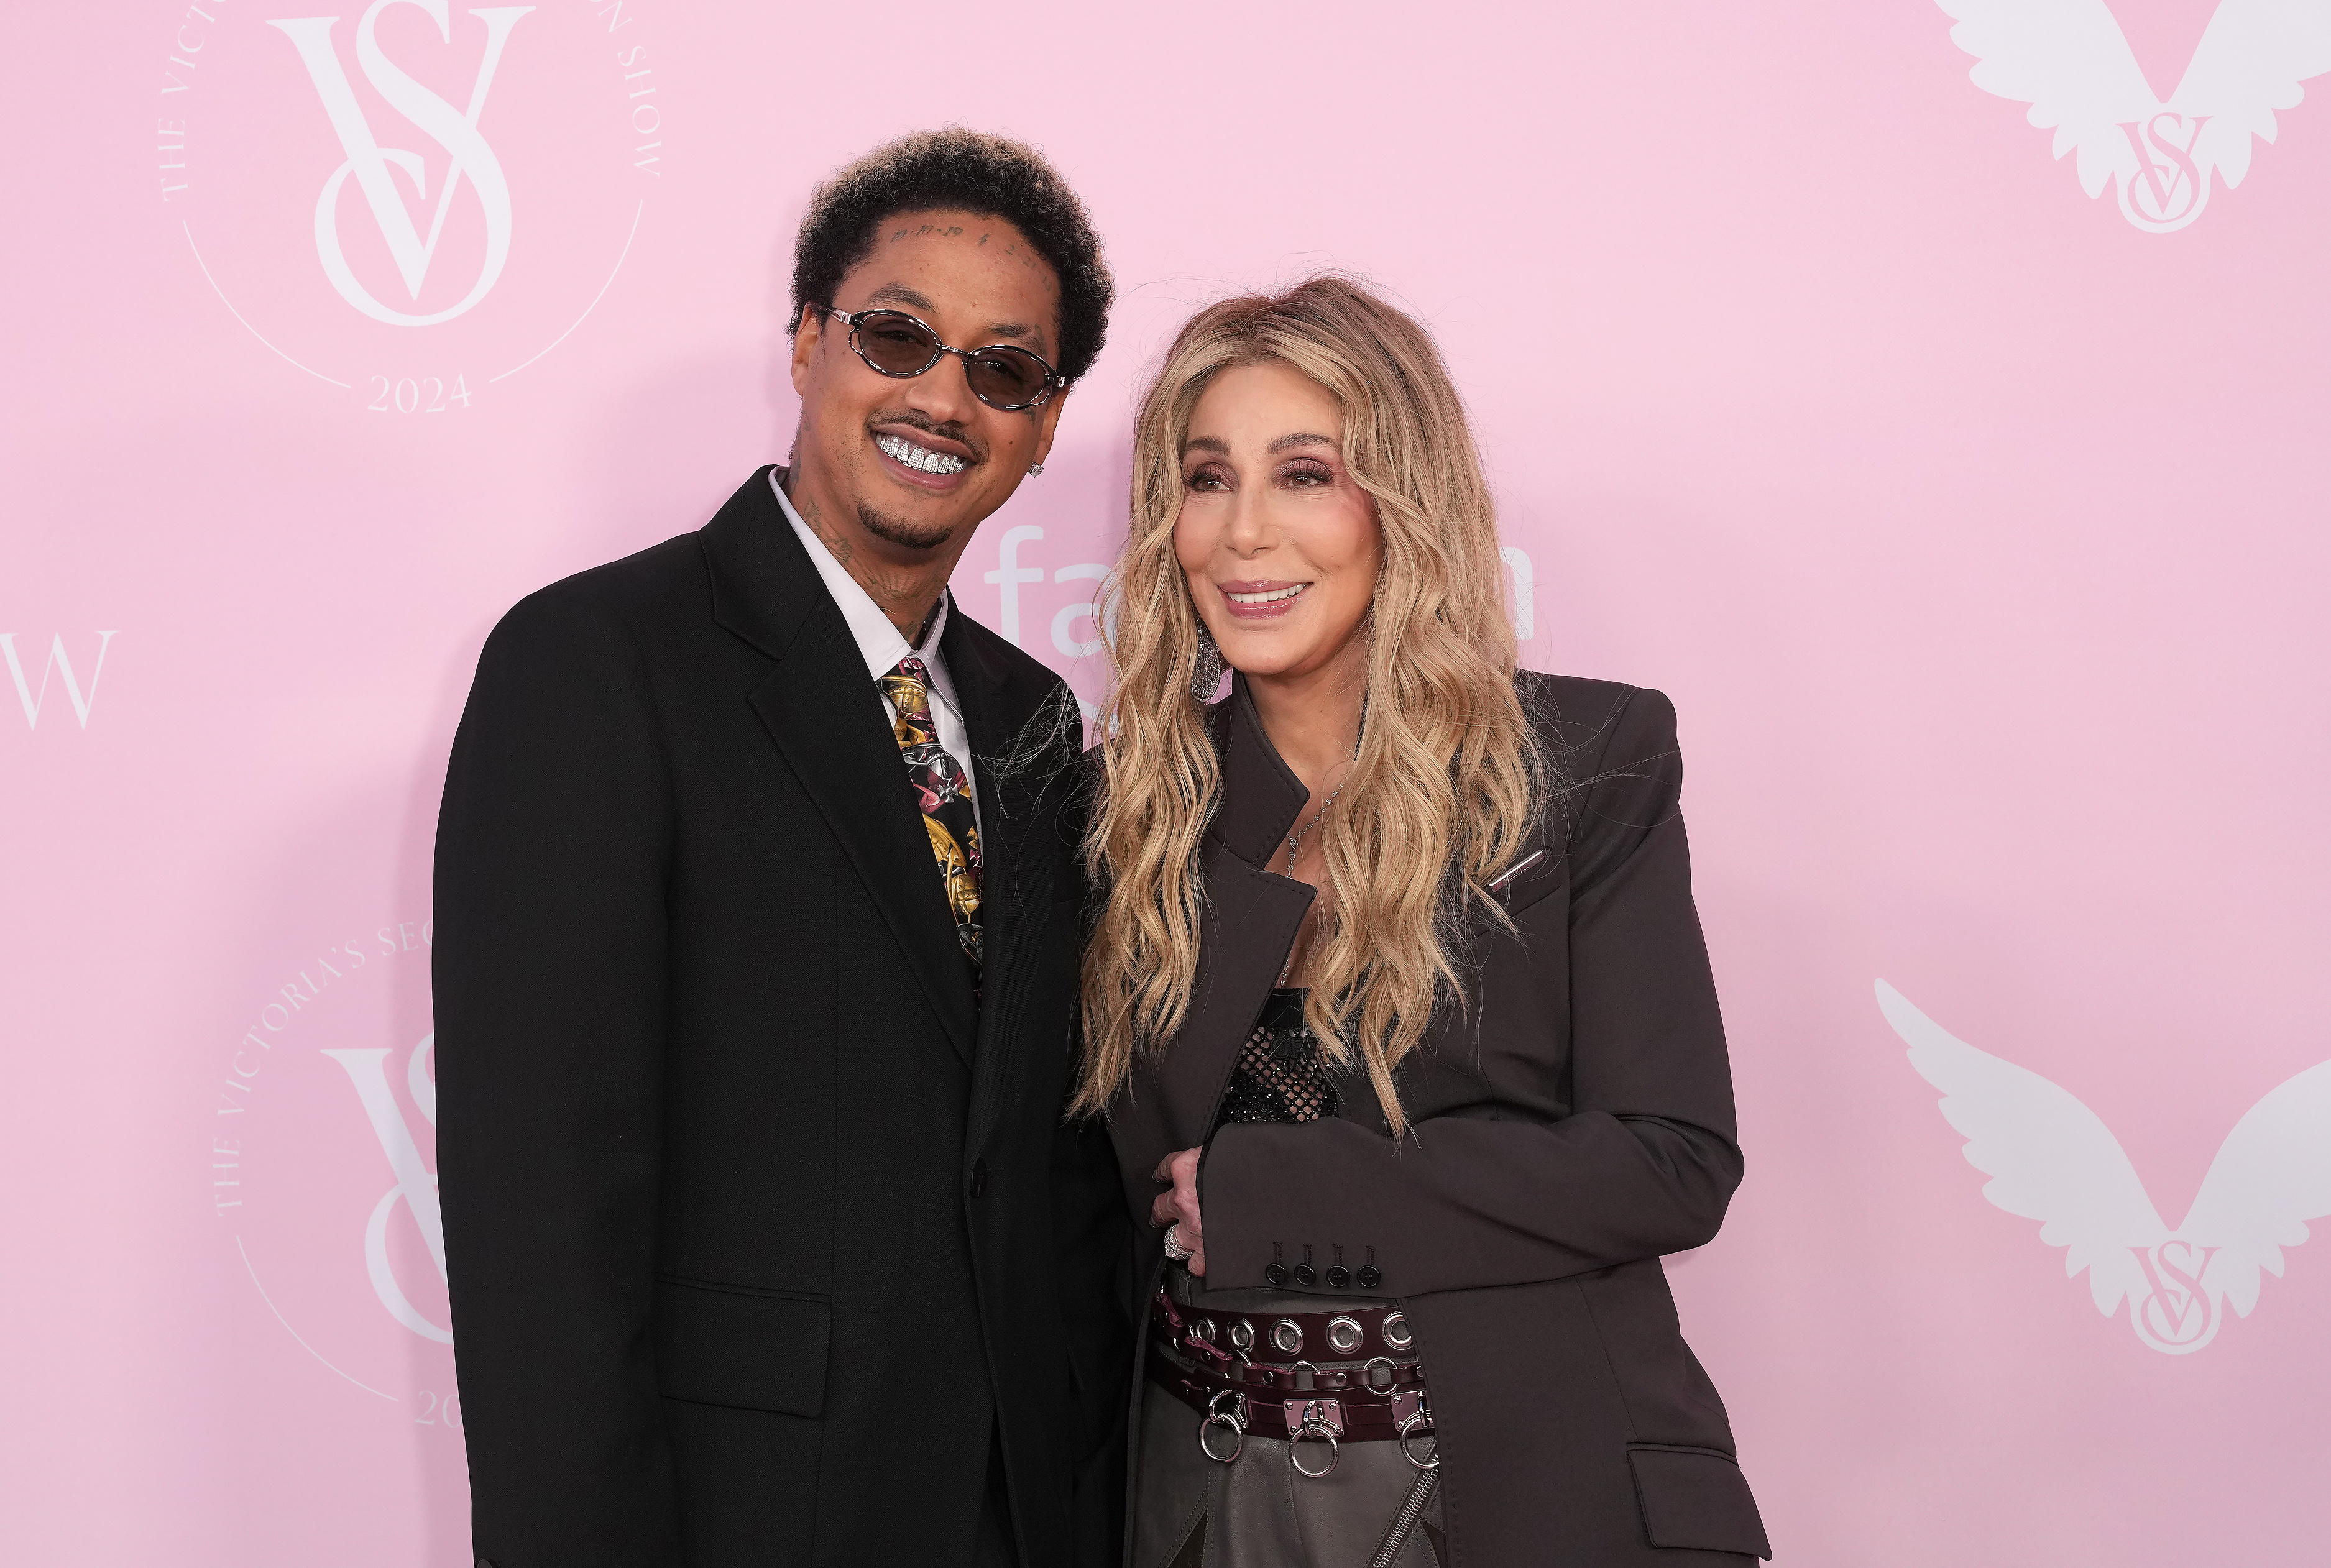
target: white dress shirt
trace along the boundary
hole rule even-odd
[[[886,714],[895,725],[898,710],[878,686],[880,678],[891,672],[900,660],[914,652],[929,670],[928,689],[938,742],[960,767],[977,824],[979,813],[975,778],[967,734],[939,642],[951,608],[950,595],[943,589],[919,651],[907,639],[798,514],[773,469],[770,481],[782,508],[851,630]]]

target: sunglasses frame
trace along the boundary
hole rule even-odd
[[[1000,412],[1023,412],[1042,407],[1070,384],[1042,356],[1017,345],[988,345],[966,350],[947,345],[933,327],[909,313],[887,307],[851,313],[828,305],[814,307],[823,314],[851,328],[850,347],[871,370],[891,379],[911,379],[928,373],[950,354],[969,363],[980,355],[1006,350],[1033,359],[1044,373],[1037,395],[1025,403],[1005,404],[992,402],[966,379],[975,398]],[[934,347],[929,360],[913,371],[890,371],[877,364],[860,342],[860,325],[873,316],[893,316],[911,323],[929,336]]]

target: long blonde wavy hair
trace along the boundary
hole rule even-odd
[[[1190,692],[1201,624],[1173,546],[1183,495],[1183,446],[1194,406],[1215,375],[1232,366],[1277,361],[1318,383],[1343,410],[1342,455],[1353,480],[1373,498],[1383,535],[1383,564],[1369,614],[1368,701],[1356,759],[1318,833],[1335,898],[1312,948],[1306,1019],[1336,1067],[1363,1066],[1396,1138],[1406,1126],[1393,1076],[1445,1002],[1463,1003],[1459,949],[1469,909],[1504,916],[1487,884],[1516,857],[1530,829],[1546,768],[1515,692],[1516,645],[1507,616],[1493,503],[1462,404],[1427,331],[1352,280],[1318,276],[1280,296],[1231,299],[1200,312],[1179,333],[1142,400],[1137,420],[1127,543],[1114,579],[1113,689],[1099,719],[1099,784],[1082,851],[1106,901],[1082,961],[1084,1052],[1072,1113],[1101,1112],[1126,1085],[1139,1050],[1161,1049],[1185,1019],[1200,955],[1202,837],[1221,801],[1221,765],[1201,708]]]

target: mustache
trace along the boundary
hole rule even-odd
[[[987,460],[987,446],[966,426],[956,423],[940,423],[911,411],[877,413],[867,424],[870,434],[886,426],[891,432],[902,428],[913,429],[959,446],[968,452],[966,465],[976,465]]]

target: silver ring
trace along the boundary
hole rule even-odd
[[[1395,1312],[1387,1316],[1380,1326],[1380,1332],[1385,1343],[1395,1348],[1405,1349],[1413,1343],[1413,1336],[1403,1313]]]
[[[1305,1360],[1299,1360],[1283,1368],[1288,1380],[1288,1386],[1300,1391],[1319,1386],[1320,1370],[1316,1364]],[[1298,1375],[1299,1372],[1309,1372],[1313,1382],[1308,1386],[1300,1381]]]
[[[1425,1435],[1433,1435],[1428,1418],[1420,1411],[1401,1421],[1397,1435],[1402,1456],[1415,1468],[1422,1471],[1436,1470],[1441,1463],[1436,1436],[1434,1449],[1429,1460],[1422,1461],[1416,1459],[1409,1446],[1411,1437],[1421,1426]]]
[[[1329,1347],[1340,1354],[1347,1354],[1361,1345],[1365,1338],[1365,1331],[1360,1324],[1352,1317],[1340,1316],[1331,1320],[1327,1328],[1326,1336]]]
[[[1198,1445],[1205,1457],[1217,1463],[1227,1464],[1234,1462],[1243,1450],[1243,1429],[1234,1419],[1211,1414],[1203,1419],[1197,1433]],[[1233,1447],[1228,1455],[1215,1453],[1209,1441],[1208,1433],[1218,1426],[1231,1430],[1233,1434]]]
[[[1163,1237],[1163,1245],[1166,1256],[1177,1262],[1185,1262],[1194,1257],[1194,1251],[1184,1246],[1178,1240],[1178,1220],[1166,1227]]]
[[[1270,1345],[1282,1354],[1291,1355],[1300,1351],[1304,1345],[1304,1335],[1301,1326],[1290,1318],[1282,1317],[1272,1326],[1270,1337]]]
[[[1371,1359],[1365,1364],[1360,1373],[1362,1384],[1372,1392],[1387,1392],[1397,1386],[1398,1364],[1387,1357],[1379,1356]],[[1384,1364],[1388,1369],[1388,1382],[1383,1385],[1376,1385],[1373,1380],[1373,1368],[1377,1364]]]
[[[1339,1440],[1332,1429],[1323,1422],[1307,1420],[1289,1439],[1289,1461],[1294,1471],[1307,1478],[1323,1478],[1333,1471],[1339,1460]],[[1307,1469],[1301,1463],[1299,1456],[1299,1445],[1306,1440],[1325,1440],[1330,1449],[1325,1468],[1316,1471]]]

